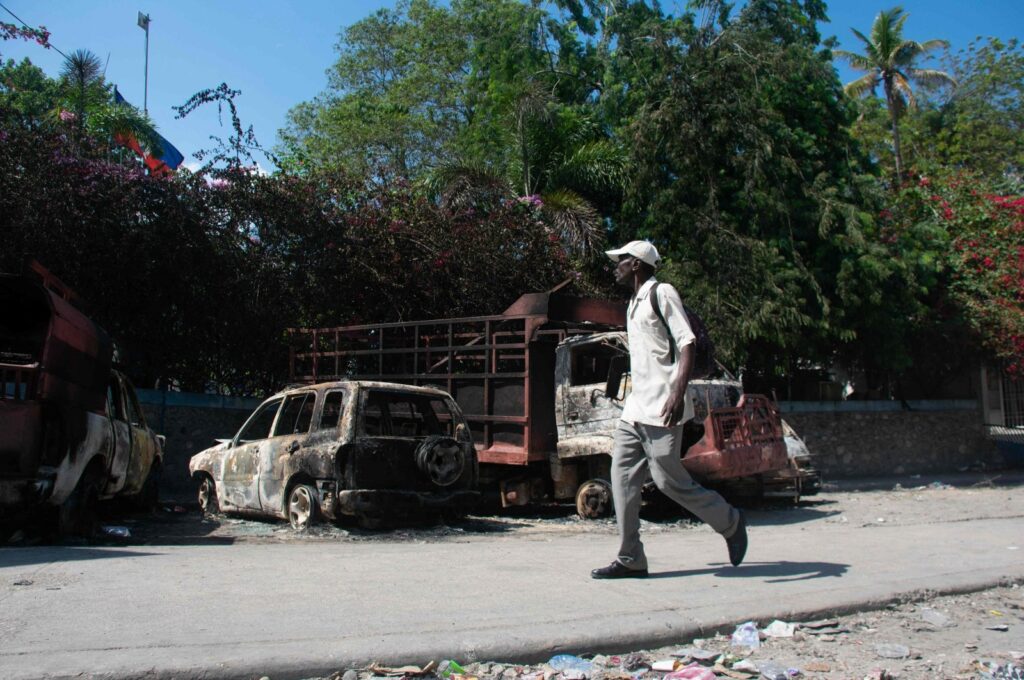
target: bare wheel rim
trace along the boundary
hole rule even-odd
[[[580,486],[576,496],[576,507],[580,516],[587,519],[596,519],[604,517],[611,513],[612,503],[611,492],[607,483],[600,480],[591,480]]]
[[[308,526],[313,510],[313,500],[310,496],[308,488],[304,486],[299,486],[294,489],[291,494],[289,500],[289,520],[293,527],[298,528],[303,528]]]
[[[206,476],[201,483],[199,488],[198,499],[201,510],[206,513],[213,512],[214,508],[215,488],[211,479]]]

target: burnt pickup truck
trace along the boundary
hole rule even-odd
[[[466,414],[481,467],[482,490],[497,492],[503,508],[545,499],[574,500],[582,517],[600,517],[612,511],[609,477],[612,435],[630,387],[624,303],[569,296],[558,290],[524,295],[502,314],[478,317],[291,330],[291,379],[299,383],[342,378],[380,380],[434,387],[450,393]],[[804,446],[782,420],[774,402],[762,395],[744,394],[742,384],[723,369],[711,378],[691,381],[688,388],[695,405],[695,418],[684,425],[683,464],[695,478],[719,489],[741,495],[798,497],[815,493],[819,483]]]
[[[447,393],[434,389],[381,382],[339,381],[287,389],[267,399],[252,414],[233,438],[192,456],[188,469],[198,484],[198,500],[203,512],[227,511],[288,519],[294,529],[304,530],[323,517],[336,521],[349,516],[370,527],[393,518],[430,513],[449,514],[463,512],[477,503],[478,462],[466,422],[459,407]]]
[[[0,522],[9,525],[39,511],[53,511],[60,534],[91,535],[95,527],[95,509],[97,501],[117,496],[128,497],[150,507],[156,504],[163,453],[163,438],[148,428],[133,387],[127,377],[113,367],[113,345],[107,333],[73,305],[74,294],[51,274],[36,264],[31,275],[20,276],[0,274],[0,431]]]

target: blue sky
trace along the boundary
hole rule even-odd
[[[199,90],[225,83],[243,93],[236,101],[244,124],[251,124],[263,145],[272,146],[291,106],[315,97],[326,85],[325,71],[334,61],[338,31],[382,7],[392,7],[395,0],[306,0],[289,2],[285,0],[177,0],[173,3],[148,0],[0,0],[5,7],[32,26],[46,25],[53,44],[65,53],[86,47],[108,63],[106,75],[129,101],[142,107],[144,84],[144,32],[136,24],[139,10],[151,15],[148,108],[161,133],[191,161],[193,151],[210,146],[209,135],[227,136],[228,130],[218,124],[215,107],[197,111],[184,120],[175,120],[173,109]],[[945,38],[958,50],[978,36],[1024,37],[1024,0],[907,0],[901,4],[910,15],[904,34],[913,39]],[[834,0],[828,4],[830,23],[820,26],[824,36],[836,35],[842,48],[861,51],[849,29],[855,27],[867,33],[877,10],[891,7],[895,2],[872,3],[853,0]],[[27,57],[53,77],[59,73],[63,58],[55,51],[19,41],[0,42],[0,57],[18,59]],[[662,0],[666,9],[686,5],[683,1]],[[16,23],[9,13],[0,8],[0,21]],[[854,76],[845,66],[839,70],[844,82]]]

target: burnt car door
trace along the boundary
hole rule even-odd
[[[127,494],[135,494],[141,490],[148,474],[157,456],[157,443],[146,423],[142,410],[138,402],[134,388],[126,377],[121,376],[121,382],[124,392],[131,443],[131,451],[127,464],[125,476],[125,483],[120,492]]]
[[[223,499],[224,503],[239,509],[258,510],[262,507],[258,488],[260,459],[263,451],[269,446],[269,440],[275,420],[284,398],[275,398],[261,405],[249,418],[235,437],[226,453],[222,469]]]
[[[127,409],[123,385],[115,373],[111,373],[108,384],[107,397],[107,413],[110,419],[112,438],[107,480],[107,485],[104,491],[104,495],[111,495],[120,491],[125,485],[128,462],[131,455],[131,429],[128,422]]]
[[[269,440],[260,450],[259,475],[259,489],[262,507],[269,512],[276,512],[277,508],[283,507],[283,496],[290,472],[292,469],[291,460],[307,443],[316,401],[316,391],[305,391],[288,395],[284,401]]]

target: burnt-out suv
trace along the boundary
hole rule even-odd
[[[287,518],[295,529],[304,529],[323,516],[336,521],[351,516],[366,524],[433,511],[465,511],[477,503],[478,462],[468,427],[456,402],[446,393],[437,389],[380,382],[342,381],[290,388],[269,398],[258,407],[235,436],[193,456],[188,469],[198,484],[198,500],[204,511],[226,511]]]

